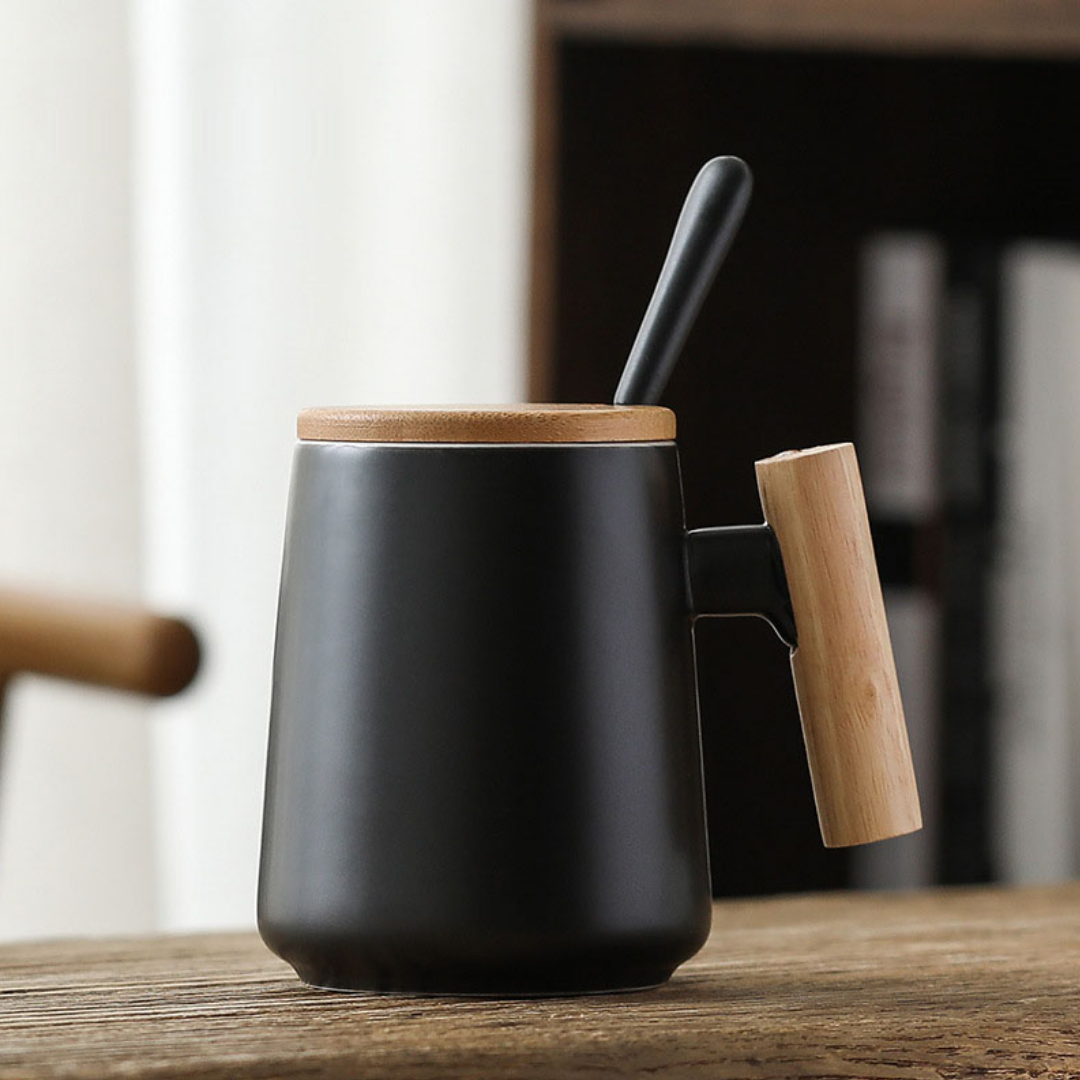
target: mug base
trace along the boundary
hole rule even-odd
[[[296,968],[300,980],[313,988],[332,992],[381,995],[477,998],[531,998],[584,996],[598,994],[629,993],[653,989],[666,983],[676,969],[666,965],[662,967],[627,968],[621,971],[590,972],[482,972],[472,971],[368,970],[352,972]]]

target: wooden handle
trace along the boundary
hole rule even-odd
[[[188,685],[199,667],[199,646],[193,631],[186,623],[135,608],[6,590],[0,590],[0,672],[4,677],[31,672],[158,696],[172,695]]]
[[[917,790],[855,448],[849,443],[784,453],[755,463],[764,515],[779,540],[799,642],[792,654],[792,667],[820,826],[826,847],[842,847],[878,840],[918,830],[922,824]]]

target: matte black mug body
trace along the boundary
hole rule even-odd
[[[575,993],[657,984],[700,948],[708,933],[711,907],[684,525],[675,443],[465,445],[304,442],[296,450],[281,586],[259,895],[259,927],[264,940],[309,983],[333,988],[493,994]]]

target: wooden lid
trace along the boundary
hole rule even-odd
[[[490,406],[326,407],[304,409],[298,416],[297,433],[301,441],[404,443],[591,443],[671,441],[676,433],[675,413],[664,407],[562,404],[523,404]]]

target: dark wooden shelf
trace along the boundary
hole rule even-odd
[[[836,50],[864,50],[902,54],[942,53],[990,56],[1080,56],[1080,4],[1047,0],[958,0],[944,4],[930,0],[793,0],[767,3],[756,0],[540,0],[541,24],[562,36],[675,42],[706,41],[758,49],[793,48]]]
[[[717,153],[744,156],[755,173],[755,192],[745,223],[693,332],[663,401],[677,412],[688,525],[697,527],[761,520],[751,462],[782,450],[853,439],[855,432],[859,255],[865,237],[881,230],[926,231],[959,248],[1015,238],[1080,238],[1080,203],[1074,195],[1080,148],[1074,133],[1080,101],[1080,2],[961,0],[957,3],[831,0],[537,0],[530,394],[535,401],[608,401],[656,278],[683,196],[699,165]],[[713,848],[714,891],[722,895],[831,888],[848,882],[845,852],[820,850],[787,661],[767,627],[749,620],[703,620],[696,629],[705,765]]]

